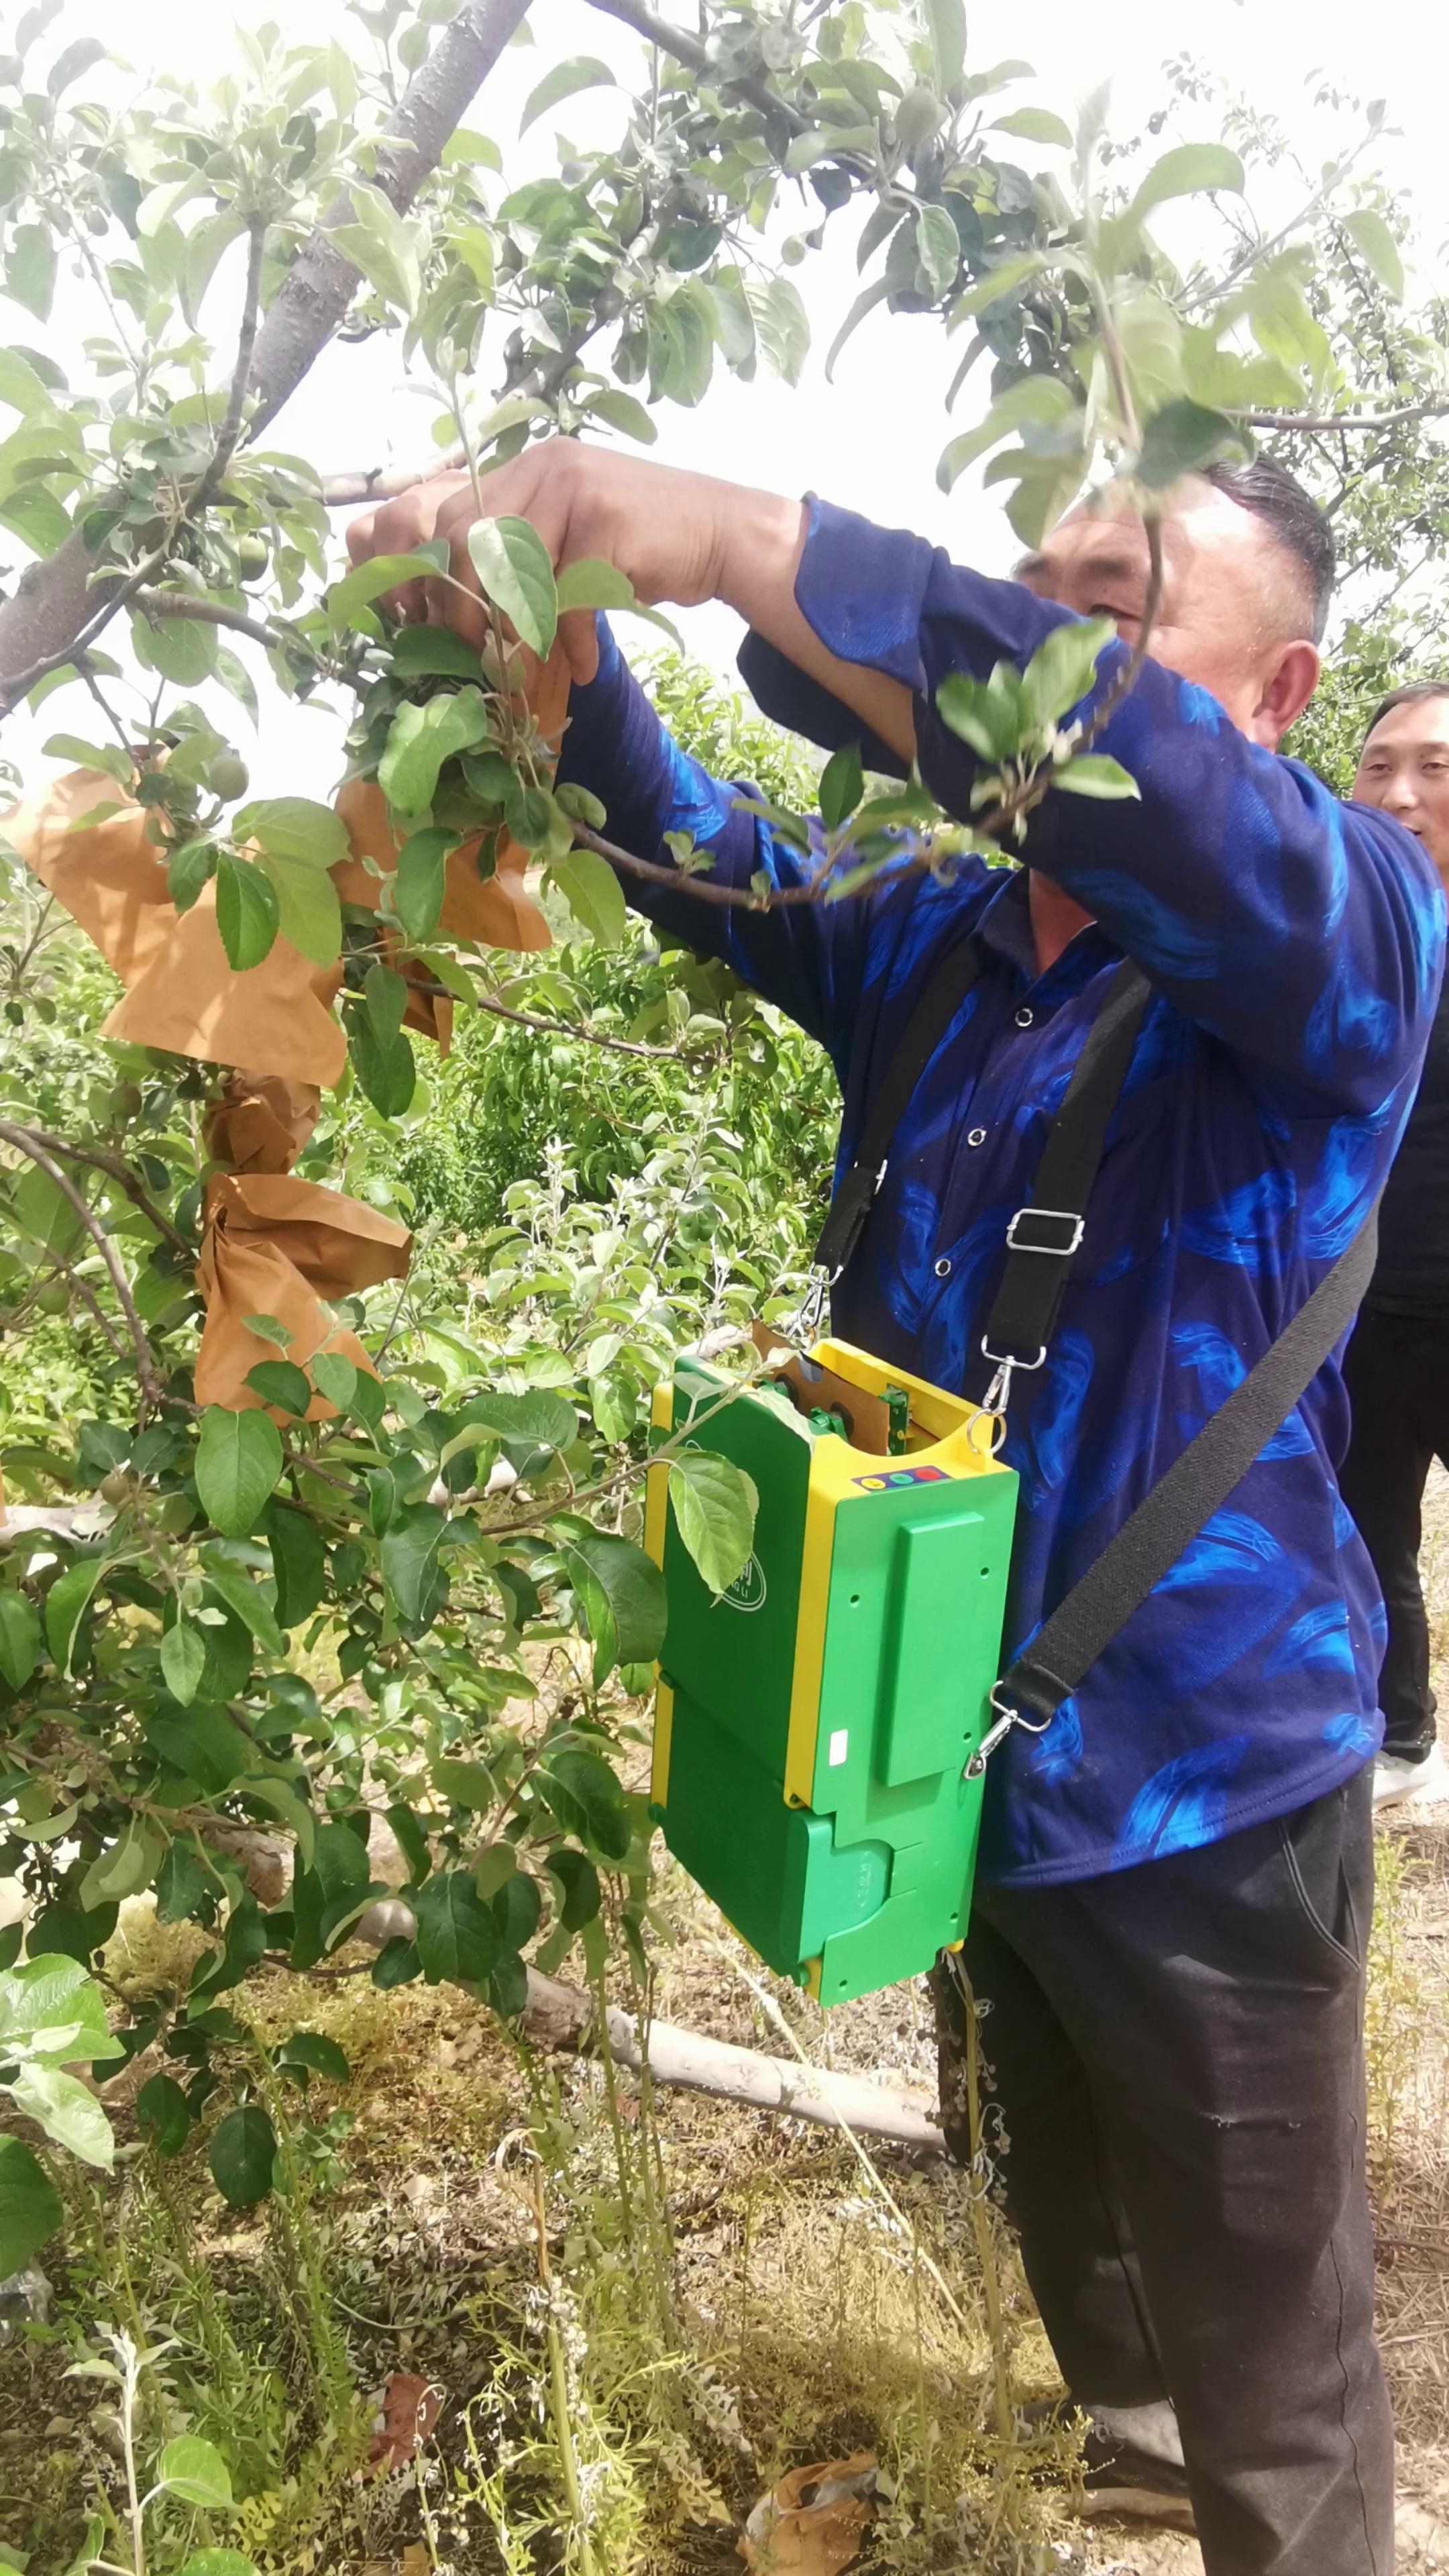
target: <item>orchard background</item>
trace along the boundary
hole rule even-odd
[[[345,513],[452,457],[478,480],[538,437],[602,438],[863,503],[1001,569],[1082,491],[1120,480],[1150,521],[1179,473],[1261,439],[1288,455],[1332,507],[1347,572],[1336,666],[1295,747],[1343,787],[1371,698],[1436,661],[1449,499],[1441,208],[1396,131],[1400,104],[1317,77],[1274,112],[1182,53],[1115,109],[1060,27],[1033,71],[948,1],[702,6],[675,24],[637,1],[427,0],[243,28],[195,80],[148,12],[95,26],[41,1],[7,28],[1,62],[0,681],[7,791],[0,927],[0,1681],[9,1927],[0,1937],[0,2274],[43,2260],[56,2292],[13,2291],[19,2423],[60,2428],[9,2450],[2,2545],[17,2566],[205,2576],[357,2563],[396,2540],[436,2567],[648,2569],[731,2563],[737,2517],[790,2460],[869,2447],[887,2472],[873,2546],[894,2566],[1060,2566],[1069,2440],[1012,2433],[1011,2403],[1050,2375],[989,2210],[990,2120],[973,2174],[884,2170],[739,2112],[665,2112],[610,2056],[561,2074],[529,2005],[560,1974],[606,2032],[608,2002],[924,2076],[926,2037],[909,1991],[825,2038],[657,1863],[640,1761],[663,1589],[638,1544],[650,1390],[678,1349],[797,1306],[834,1146],[835,1082],[818,1051],[728,977],[630,923],[595,800],[551,788],[550,646],[561,609],[614,609],[681,741],[800,830],[821,805],[819,899],[847,901],[912,831],[917,865],[946,874],[966,846],[1005,861],[1047,790],[1133,791],[1062,724],[1101,642],[941,706],[995,783],[970,826],[788,742],[729,693],[719,615],[661,641],[607,565],[553,567],[521,521],[484,531],[473,559],[495,614],[481,658],[432,629],[394,634],[376,603],[408,565],[347,573]],[[1403,2050],[1414,2015],[1391,1894],[1376,2096],[1387,2194],[1444,2064]],[[749,1556],[749,1480],[694,1451],[670,1461],[680,1532],[721,1589]],[[399,2475],[367,2479],[370,2387],[407,2363],[448,2392],[438,2440]],[[475,2080],[437,2091],[465,2042]]]

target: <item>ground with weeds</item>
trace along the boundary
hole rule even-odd
[[[993,2357],[972,2195],[963,2173],[908,2150],[871,2146],[868,2163],[839,2135],[638,2082],[621,2069],[534,2055],[455,1990],[376,1992],[352,1951],[324,1976],[264,1976],[245,1995],[265,2039],[304,2025],[338,2039],[354,2070],[346,2091],[316,2082],[286,2124],[293,2189],[249,2215],[225,2212],[197,2155],[124,2157],[114,2185],[82,2188],[49,2327],[23,2332],[0,2363],[0,2537],[33,2576],[66,2576],[98,2494],[117,2498],[123,2479],[107,2389],[65,2374],[109,2322],[153,2346],[147,2439],[194,2428],[225,2447],[241,2506],[209,2532],[161,2526],[151,2576],[168,2576],[199,2538],[249,2552],[269,2576],[518,2576],[576,2567],[586,2576],[726,2576],[749,2505],[791,2464],[872,2449],[894,2486],[860,2564],[919,2576],[976,2569],[988,2576],[1200,2576],[1192,2541],[1073,2518],[1069,2438],[1000,2439],[994,2397],[998,2367],[1018,2402],[1053,2393],[1054,2368],[1002,2228],[990,2217],[1002,2326]],[[1382,1836],[1369,2029],[1370,2122],[1384,2346],[1401,2434],[1401,2563],[1408,2576],[1449,2567],[1449,1806],[1397,1812]],[[934,2081],[933,2039],[925,1986],[898,1987],[829,2016],[761,1971],[687,1882],[672,1877],[664,1901],[679,1937],[660,1954],[653,2004],[658,2016],[731,2040],[910,2083]],[[414,2466],[375,2476],[366,2461],[379,2393],[396,2372],[442,2391],[442,2419]],[[129,1908],[110,1966],[126,1985],[178,1979],[189,1940]],[[1425,1559],[1449,1704],[1449,1479],[1435,1475]],[[559,2538],[569,2524],[590,2530],[588,2549]],[[116,2125],[134,2137],[122,2085]]]

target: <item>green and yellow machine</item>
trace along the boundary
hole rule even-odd
[[[645,1543],[665,1572],[669,1609],[656,1712],[651,1801],[669,1847],[762,1959],[833,2005],[920,1972],[966,1932],[983,1782],[972,1758],[995,1720],[989,1697],[997,1677],[1018,1479],[992,1452],[995,1418],[842,1342],[825,1339],[762,1385],[719,1407],[728,1380],[705,1364],[686,1358],[655,1396],[655,1428],[673,1434],[703,1414],[696,1443],[742,1466],[759,1490],[754,1556],[727,1594],[712,1596],[681,1542],[667,1503],[668,1466],[650,1472]]]

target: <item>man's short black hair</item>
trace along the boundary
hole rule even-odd
[[[1303,626],[1316,644],[1323,640],[1336,577],[1336,552],[1331,524],[1323,511],[1288,468],[1269,455],[1260,454],[1245,462],[1224,461],[1207,468],[1205,479],[1266,524],[1302,573]]]
[[[1419,703],[1436,698],[1449,698],[1449,679],[1416,682],[1404,685],[1389,693],[1378,706],[1368,724],[1364,738],[1365,746],[1382,721],[1400,706]]]

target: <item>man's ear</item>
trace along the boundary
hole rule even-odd
[[[1267,671],[1251,727],[1253,738],[1268,748],[1276,750],[1281,739],[1312,698],[1322,667],[1321,655],[1313,643],[1300,639],[1278,648],[1276,660]]]

